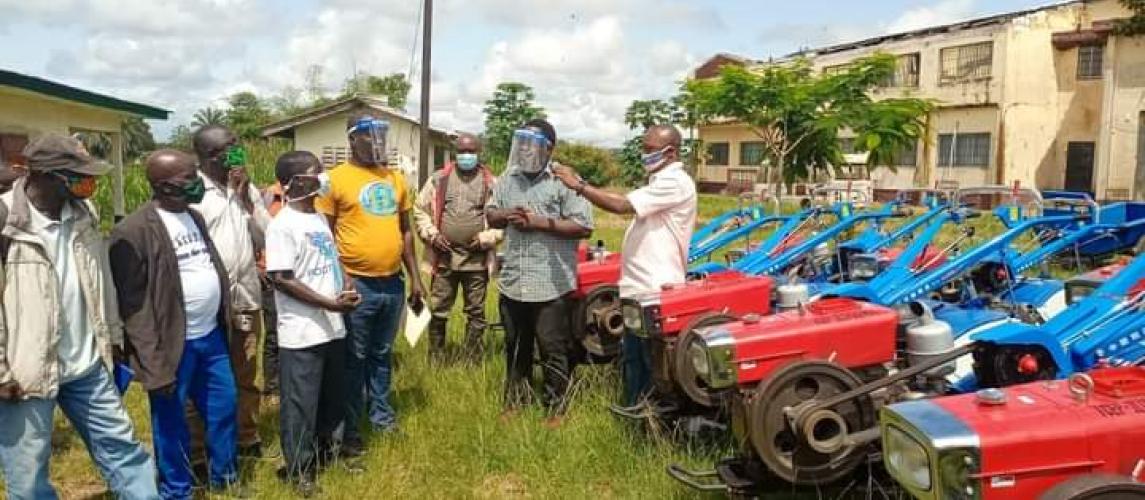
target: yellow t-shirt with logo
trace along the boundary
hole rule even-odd
[[[383,277],[395,275],[400,271],[403,246],[400,224],[400,216],[411,209],[412,204],[404,177],[400,170],[381,167],[363,167],[350,163],[343,163],[329,171],[331,189],[329,195],[316,199],[316,207],[319,212],[337,218],[334,234],[341,261],[351,275],[366,277]]]

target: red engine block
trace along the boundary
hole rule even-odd
[[[698,317],[707,313],[726,314],[737,317],[748,314],[769,314],[771,306],[771,295],[774,288],[774,279],[764,276],[752,276],[733,271],[727,271],[710,275],[704,278],[681,284],[664,287],[660,295],[660,334],[664,337],[676,337]]]
[[[881,364],[894,360],[899,315],[893,309],[869,303],[843,298],[833,298],[814,302],[801,311],[792,311],[731,323],[721,327],[734,337],[735,352],[732,359],[737,369],[737,382],[741,385],[752,385],[770,376],[777,370],[795,361],[812,360],[831,360],[846,368],[859,368]]]
[[[977,436],[980,456],[979,468],[970,474],[985,499],[1035,498],[1048,490],[1077,477],[1093,474],[1109,474],[1128,477],[1145,472],[1145,367],[1094,370],[1091,374],[1092,392],[1085,394],[1086,384],[1075,384],[1062,381],[1032,383],[1002,390],[1005,397],[987,404],[974,394],[936,399],[929,402],[945,411],[936,413],[957,420]]]
[[[595,288],[605,285],[615,286],[619,281],[621,270],[621,254],[614,253],[597,260],[584,260],[578,263],[577,270],[578,284],[573,296],[578,299],[582,299]]]

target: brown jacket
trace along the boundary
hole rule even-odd
[[[156,210],[155,201],[145,205],[119,223],[112,232],[110,251],[112,272],[116,286],[120,313],[124,321],[126,351],[140,383],[149,391],[161,388],[174,383],[185,343],[186,323],[183,293],[176,255],[167,230]],[[230,302],[226,272],[201,216],[194,209],[188,209],[205,239],[220,281],[222,297],[218,320],[229,338],[231,329],[229,312]]]

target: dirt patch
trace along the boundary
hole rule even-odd
[[[477,492],[475,492],[478,498],[494,499],[502,499],[506,498],[517,499],[531,498],[528,489],[527,484],[521,476],[510,473],[501,475],[491,476],[486,478]]]

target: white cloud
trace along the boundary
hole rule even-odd
[[[906,11],[888,25],[885,31],[889,33],[895,33],[915,30],[935,26],[948,24],[973,17],[976,12],[976,0],[943,0],[932,5],[911,9]]]
[[[604,16],[565,30],[526,30],[517,38],[495,42],[488,51],[480,73],[467,83],[439,81],[433,88],[433,120],[435,124],[468,131],[480,130],[483,122],[482,106],[499,83],[513,81],[531,86],[536,92],[536,104],[544,108],[561,137],[608,146],[618,145],[631,133],[623,122],[624,111],[633,99],[666,97],[674,90],[676,80],[683,76],[695,61],[682,43],[669,40],[647,47],[631,46],[625,35],[625,25],[618,16]]]
[[[322,66],[322,87],[333,93],[354,70],[376,74],[408,72],[420,2],[385,0],[320,0],[305,13],[281,14],[279,0],[0,0],[0,8],[8,22],[37,23],[75,33],[76,41],[53,51],[46,64],[47,76],[122,97],[175,109],[173,119],[157,128],[161,131],[187,121],[197,108],[225,105],[225,96],[245,89],[270,97],[288,86],[303,87],[310,67]],[[677,82],[696,62],[681,34],[673,40],[672,33],[690,33],[724,26],[717,12],[678,0],[548,0],[542,8],[524,9],[514,0],[443,0],[438,3],[438,29],[493,28],[505,34],[485,47],[483,54],[457,67],[443,67],[439,61],[434,72],[432,119],[435,126],[477,132],[483,128],[483,105],[500,82],[517,81],[530,85],[563,137],[606,145],[617,145],[630,133],[623,123],[624,110],[632,100],[665,97],[673,93]],[[631,30],[651,30],[668,38],[649,44],[629,38]],[[415,115],[418,97],[417,72],[409,109]]]

